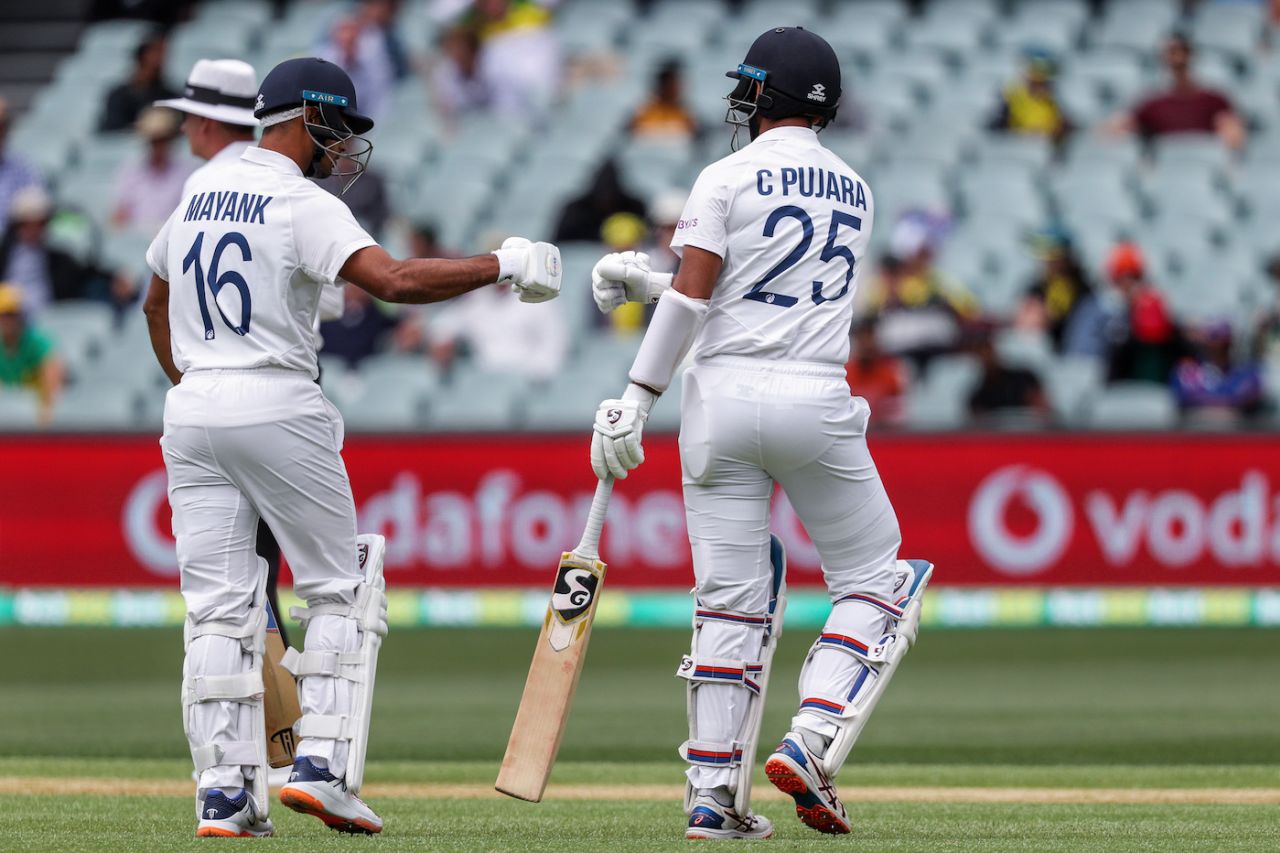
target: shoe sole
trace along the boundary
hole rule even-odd
[[[196,837],[236,837],[243,838],[268,837],[272,833],[256,834],[248,831],[240,832],[214,827],[206,827],[196,830]]]
[[[686,840],[697,841],[743,840],[767,840],[773,836],[773,829],[767,835],[744,835],[728,833],[722,835],[704,834],[692,834],[686,833]]]
[[[765,769],[766,775],[775,788],[791,796],[795,802],[796,815],[806,826],[826,834],[849,834],[851,826],[841,819],[814,794],[810,790],[807,781],[800,775],[785,761],[779,758],[771,758],[766,762]]]
[[[296,812],[313,816],[318,818],[331,829],[340,832],[352,834],[377,834],[381,832],[381,828],[358,818],[347,818],[335,815],[327,811],[323,803],[316,798],[299,790],[286,788],[280,792],[280,803]]]

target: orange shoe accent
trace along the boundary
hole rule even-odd
[[[337,831],[351,833],[376,834],[381,832],[381,828],[364,820],[339,817],[328,812],[321,801],[301,790],[285,787],[280,791],[280,802],[291,810],[319,818],[326,826]]]
[[[251,833],[247,832],[239,833],[229,830],[217,827],[205,827],[196,830],[196,837],[254,837]]]
[[[825,834],[848,834],[850,831],[831,809],[819,803],[811,807],[795,805],[797,817],[807,826]],[[804,779],[793,772],[786,762],[778,759],[770,759],[765,766],[765,772],[770,782],[779,790],[794,797],[810,794],[807,784]]]

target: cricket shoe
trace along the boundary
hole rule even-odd
[[[221,788],[208,790],[201,802],[196,837],[259,837],[272,836],[275,831],[270,820],[260,816],[254,800],[247,790],[242,789],[238,797],[230,799]]]
[[[846,810],[839,798],[832,781],[822,769],[821,759],[809,749],[800,735],[794,732],[788,732],[765,764],[766,775],[774,786],[794,799],[797,817],[806,825],[820,832],[831,834],[845,834],[851,832],[851,824]]]
[[[730,806],[725,806],[708,796],[700,796],[695,800],[686,831],[686,838],[694,840],[749,839],[767,839],[773,835],[773,826],[767,818],[749,813],[742,817]]]
[[[318,767],[305,757],[297,757],[290,779],[282,788],[279,795],[281,803],[294,811],[315,816],[335,831],[356,834],[375,834],[382,831],[383,820],[358,797],[347,790],[344,779],[335,778],[327,769]]]

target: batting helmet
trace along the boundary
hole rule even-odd
[[[768,31],[757,38],[736,70],[725,75],[740,82],[727,98],[730,106],[725,120],[737,127],[749,126],[753,140],[758,132],[757,117],[776,119],[799,116],[812,116],[818,118],[817,127],[822,128],[835,117],[841,93],[841,74],[839,61],[833,49],[823,38],[800,27],[779,27]]]
[[[287,60],[274,67],[263,80],[256,98],[254,114],[265,128],[300,116],[316,145],[316,153],[307,176],[313,176],[322,159],[327,156],[332,162],[331,176],[352,177],[344,188],[344,193],[365,169],[372,151],[372,144],[360,136],[373,128],[374,120],[359,112],[355,87],[347,73],[337,65],[319,58],[308,57]],[[351,167],[339,168],[339,160],[351,161]],[[313,120],[318,113],[319,121]]]

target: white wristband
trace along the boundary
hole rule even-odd
[[[523,274],[527,250],[520,248],[512,248],[508,249],[498,249],[491,252],[497,257],[499,264],[499,275],[496,281],[501,282],[513,279]]]
[[[659,397],[654,392],[648,389],[634,383],[629,383],[621,398],[623,400],[636,402],[640,411],[646,418],[653,405]]]

